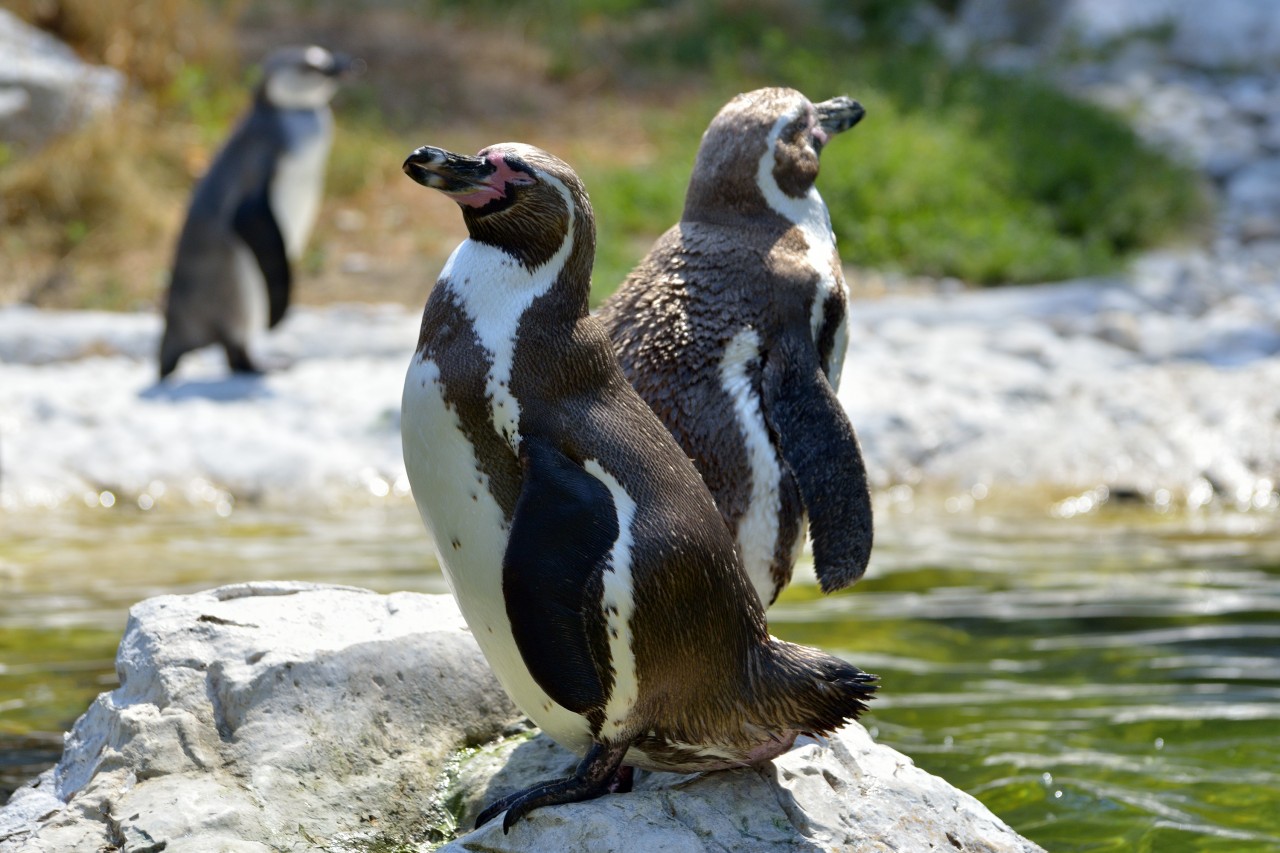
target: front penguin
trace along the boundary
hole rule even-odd
[[[864,117],[861,105],[845,96],[815,104],[793,89],[771,88],[738,95],[716,115],[701,141],[680,222],[665,233],[599,312],[627,377],[696,464],[738,543],[744,566],[766,608],[789,581],[809,525],[817,577],[826,593],[848,586],[864,573],[872,546],[872,511],[864,464],[854,431],[836,397],[847,341],[847,294],[828,211],[815,185],[823,146]]]
[[[573,777],[545,783],[501,799],[482,812],[478,825],[505,811],[504,829],[536,807],[593,798],[628,778],[628,766],[683,772],[737,767],[770,759],[789,748],[797,734],[827,732],[860,715],[874,690],[874,677],[829,654],[769,637],[760,603],[737,558],[734,542],[694,466],[625,379],[601,325],[587,311],[595,238],[593,215],[583,186],[570,166],[538,148],[505,142],[470,157],[426,146],[413,151],[403,166],[411,178],[452,198],[460,207],[470,236],[451,254],[425,307],[418,347],[406,374],[402,413],[404,456],[413,494],[460,608],[490,665],[518,706],[557,742],[585,757]]]

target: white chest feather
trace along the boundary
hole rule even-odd
[[[300,258],[318,215],[322,198],[325,171],[333,134],[331,113],[327,106],[317,110],[290,110],[281,113],[287,142],[276,166],[270,189],[269,201],[273,215],[281,231],[289,259],[295,261]]]
[[[502,564],[510,531],[501,508],[490,491],[488,480],[455,411],[446,402],[440,368],[433,360],[417,355],[411,363],[406,379],[402,404],[402,439],[406,469],[420,514],[435,541],[442,568],[464,616],[493,670],[516,704],[556,741],[573,750],[585,751],[591,740],[587,719],[556,704],[532,678],[516,646],[507,615],[502,583]],[[518,451],[520,406],[510,390],[514,346],[520,318],[532,301],[552,287],[573,246],[568,236],[558,252],[543,266],[528,271],[506,252],[469,239],[456,248],[443,269],[437,287],[446,288],[458,302],[492,363],[486,381],[486,397],[491,401],[492,427]]]
[[[776,452],[771,441],[760,401],[752,385],[748,367],[760,357],[760,337],[754,329],[744,328],[737,333],[726,348],[719,367],[721,386],[733,402],[734,415],[744,441],[751,485],[748,507],[739,521],[737,539],[744,567],[762,602],[766,605],[773,599],[775,583],[771,571],[776,551],[779,529],[781,471]]]
[[[533,680],[517,649],[506,612],[502,586],[502,563],[509,531],[501,508],[489,490],[489,485],[455,411],[445,402],[439,366],[430,359],[415,357],[407,373],[402,403],[402,439],[406,469],[420,514],[436,545],[440,563],[466,621],[498,679],[516,704],[553,738],[571,749],[584,750],[590,740],[587,720],[555,703]]]
[[[608,488],[614,503],[619,533],[611,550],[608,565],[603,572],[603,592],[601,606],[609,634],[610,659],[613,670],[614,682],[607,701],[601,734],[605,739],[625,734],[630,722],[630,715],[639,697],[639,682],[632,639],[631,624],[635,602],[631,562],[633,539],[631,526],[636,510],[636,503],[617,480],[595,460],[585,460],[584,468]]]
[[[807,245],[806,262],[819,276],[810,315],[811,334],[815,343],[819,340],[824,320],[824,306],[829,296],[834,294],[847,302],[847,292],[843,278],[835,266],[837,256],[836,239],[831,225],[829,212],[816,187],[812,186],[804,197],[796,198],[788,195],[779,188],[773,176],[775,142],[790,119],[786,115],[778,120],[771,133],[768,146],[758,165],[757,182],[767,202],[772,209],[797,226]],[[843,316],[837,329],[829,364],[823,366],[833,388],[837,388],[847,346],[847,323]]]
[[[519,444],[519,404],[510,390],[515,341],[521,316],[533,301],[551,288],[572,251],[573,239],[567,236],[558,250],[544,265],[532,270],[525,269],[514,257],[495,247],[468,239],[459,245],[448,259],[440,276],[440,285],[448,288],[460,302],[491,362],[486,383],[486,394],[491,403],[494,429],[515,451]],[[561,188],[571,212],[573,208],[567,189]],[[573,217],[570,213],[567,234],[573,234]]]
[[[237,240],[233,243],[235,284],[238,303],[236,316],[237,322],[232,324],[231,333],[239,336],[238,344],[248,345],[252,337],[267,329],[269,300],[266,288],[266,282],[257,259],[247,244]]]

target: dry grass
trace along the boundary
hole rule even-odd
[[[0,170],[0,247],[0,302],[22,300],[53,308],[152,309],[162,301],[172,250],[190,192],[250,96],[243,82],[254,62],[276,44],[311,42],[334,45],[369,60],[369,72],[339,94],[337,132],[328,170],[325,206],[299,273],[298,301],[316,303],[353,299],[418,305],[448,254],[466,234],[454,206],[403,177],[399,164],[413,147],[430,143],[468,152],[508,138],[529,141],[576,161],[642,166],[656,156],[645,118],[675,101],[668,92],[632,99],[583,94],[578,83],[551,80],[548,55],[516,29],[469,30],[444,17],[423,17],[403,8],[315,4],[305,17],[277,4],[241,2],[222,5],[236,13],[207,20],[208,6],[196,0],[67,0],[51,3],[19,0],[16,11],[73,43],[87,60],[117,66],[141,85],[116,113]],[[168,44],[156,34],[167,28],[178,33],[207,31],[209,39],[192,43],[184,34]]]
[[[11,0],[10,9],[70,44],[87,61],[114,67],[125,74],[132,91],[115,111],[81,130],[59,138],[34,154],[15,157],[0,173],[0,222],[8,233],[0,243],[0,265],[11,272],[0,281],[0,302],[23,298],[47,306],[127,308],[155,305],[162,284],[163,271],[190,187],[207,163],[209,154],[200,127],[170,118],[184,89],[176,84],[193,67],[207,74],[231,75],[235,66],[234,31],[229,20],[213,14],[208,5],[190,0]]]
[[[0,252],[19,276],[0,283],[11,291],[0,296],[25,296],[43,304],[62,306],[124,307],[153,300],[153,274],[141,273],[120,262],[137,255],[138,248],[158,246],[175,229],[181,201],[185,196],[191,146],[183,129],[159,121],[152,107],[133,101],[83,131],[59,138],[35,155],[15,162],[0,174],[0,219],[13,228]],[[85,280],[86,287],[69,286],[90,269],[97,271]]]
[[[71,45],[85,59],[121,70],[131,82],[151,91],[160,91],[171,83],[187,63],[228,70],[233,66],[235,34],[227,22],[235,18],[243,0],[222,0],[218,15],[209,4],[184,0],[7,0],[6,5],[18,16],[46,30]]]

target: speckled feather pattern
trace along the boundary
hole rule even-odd
[[[819,363],[829,383],[839,380],[839,360],[843,359],[847,293],[825,210],[812,187],[818,172],[818,152],[801,137],[814,123],[814,108],[798,91],[768,88],[734,98],[711,123],[698,152],[681,222],[666,232],[599,311],[627,377],[695,463],[743,552],[772,539],[772,555],[745,554],[748,564],[768,562],[766,571],[751,579],[767,605],[789,581],[808,515],[794,475],[778,454],[779,481],[773,530],[759,531],[760,511],[751,512],[752,478],[744,429],[718,373],[726,348],[741,330],[753,329],[760,341],[760,358],[746,366],[754,394],[759,398],[765,362],[779,354],[781,341],[803,342]],[[819,222],[796,223],[773,206],[761,188],[759,172],[765,172],[790,205],[816,200]],[[830,245],[830,256],[809,243],[817,227]],[[832,489],[866,492],[865,478],[861,483],[832,483]],[[842,453],[860,455],[850,427]],[[870,523],[868,503],[864,546],[869,549]],[[771,161],[769,140],[776,139]]]

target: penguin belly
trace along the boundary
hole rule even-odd
[[[416,355],[406,378],[402,409],[402,436],[406,468],[419,512],[434,541],[446,579],[475,638],[497,678],[519,708],[555,741],[581,755],[592,743],[590,725],[584,717],[557,704],[537,685],[518,651],[506,611],[502,584],[503,560],[509,533],[508,524],[457,416],[444,399],[439,367],[433,360]]]
[[[287,143],[277,162],[270,189],[269,203],[285,244],[286,254],[291,261],[297,261],[301,256],[314,225],[321,205],[325,171],[332,138],[332,118],[326,109],[324,112],[288,111],[282,117]]]
[[[265,279],[256,257],[248,245],[238,240],[233,240],[233,248],[236,306],[225,333],[235,343],[246,347],[255,336],[267,329],[269,312],[269,301]]]
[[[750,487],[748,504],[738,523],[737,540],[744,569],[766,608],[773,600],[778,584],[772,573],[778,548],[781,506],[780,491],[782,469],[765,420],[762,403],[754,387],[749,368],[760,359],[760,336],[754,328],[744,328],[738,332],[725,348],[719,369],[721,387],[732,402],[732,416],[738,428],[749,469]]]

